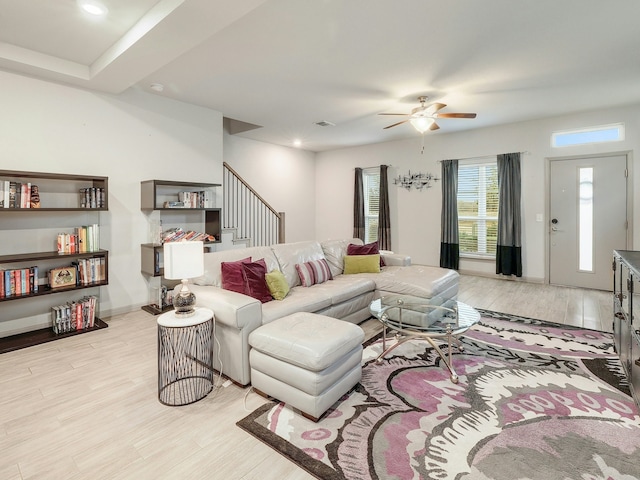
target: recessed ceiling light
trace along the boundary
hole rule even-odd
[[[78,4],[82,9],[84,11],[90,14],[98,16],[102,16],[107,14],[108,10],[106,6],[102,3],[96,0],[78,0]]]
[[[157,92],[162,92],[164,89],[164,85],[160,83],[151,83],[150,86],[151,89]]]
[[[297,139],[296,138],[293,142],[293,146],[296,147],[300,147],[302,144],[301,140]]]

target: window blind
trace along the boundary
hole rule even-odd
[[[380,188],[380,176],[379,169],[367,169],[363,171],[363,183],[365,207],[365,243],[369,243],[377,241],[378,237],[378,222],[379,210]]]
[[[495,159],[491,161],[461,164],[458,169],[458,214],[460,254],[466,254],[486,256],[495,256],[497,239],[498,202],[499,196],[497,170],[497,163]]]

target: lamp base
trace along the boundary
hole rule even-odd
[[[187,285],[188,281],[187,279],[182,279],[182,287],[179,293],[175,295],[173,299],[174,312],[177,318],[186,318],[195,315],[196,295],[189,290]]]

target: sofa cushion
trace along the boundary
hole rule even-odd
[[[340,275],[332,280],[319,285],[316,285],[311,289],[316,292],[322,292],[321,295],[331,297],[331,305],[336,305],[350,300],[358,296],[366,293],[375,291],[376,285],[372,279],[357,275]]]
[[[251,257],[247,257],[234,262],[221,262],[221,285],[223,289],[240,293],[246,293],[246,287],[242,269],[242,264],[251,262]]]
[[[314,260],[300,264],[295,265],[302,286],[309,287],[315,284],[320,284],[332,279],[332,275],[326,260],[323,258],[318,260]]]
[[[272,245],[271,248],[279,264],[280,269],[284,274],[290,287],[292,288],[301,284],[295,265],[301,263],[324,258],[324,254],[318,242],[314,241],[306,241],[302,242],[279,244]]]
[[[291,314],[297,312],[319,312],[330,307],[332,303],[332,299],[330,295],[318,288],[323,285],[315,285],[309,288],[299,286],[292,288],[284,301],[280,302],[274,301],[262,304],[262,323],[265,324],[277,319]]]
[[[344,267],[343,257],[347,254],[347,249],[349,244],[362,245],[363,241],[358,238],[351,239],[329,240],[321,242],[321,247],[330,269],[333,277],[334,278],[343,273]]]
[[[362,274],[363,277],[373,280],[376,284],[376,288],[382,296],[390,293],[410,295],[422,298],[431,298],[437,296],[442,296],[446,298],[455,298],[458,291],[459,273],[453,270],[438,267],[419,265],[412,265],[408,266],[385,266],[379,274]]]
[[[381,253],[377,242],[373,242],[364,245],[350,244],[347,249],[347,255],[368,255],[379,254]],[[385,266],[384,259],[380,255],[380,265],[381,267]]]
[[[380,272],[380,254],[374,255],[346,255],[344,258],[344,274],[346,275],[350,274],[369,273],[376,273]]]
[[[272,296],[276,300],[282,300],[286,297],[290,290],[289,286],[283,273],[279,270],[275,270],[270,272],[265,275],[265,279],[268,287]]]
[[[261,259],[255,262],[245,263],[241,263],[242,272],[245,284],[246,294],[264,303],[271,301],[273,299],[267,285],[265,277],[266,273],[266,267],[264,259]]]

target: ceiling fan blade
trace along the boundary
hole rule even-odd
[[[476,118],[476,113],[439,113],[434,116],[437,118]]]
[[[425,110],[427,114],[432,115],[439,111],[441,109],[447,106],[445,105],[447,104],[439,103],[433,103],[429,105],[428,105]]]
[[[388,129],[407,122],[410,120],[408,119],[407,119],[388,126],[383,128],[384,129]]]
[[[434,122],[429,128],[429,130],[433,131],[439,129],[440,127]]]
[[[377,115],[398,115],[407,116],[410,114],[394,113],[380,113]]]

